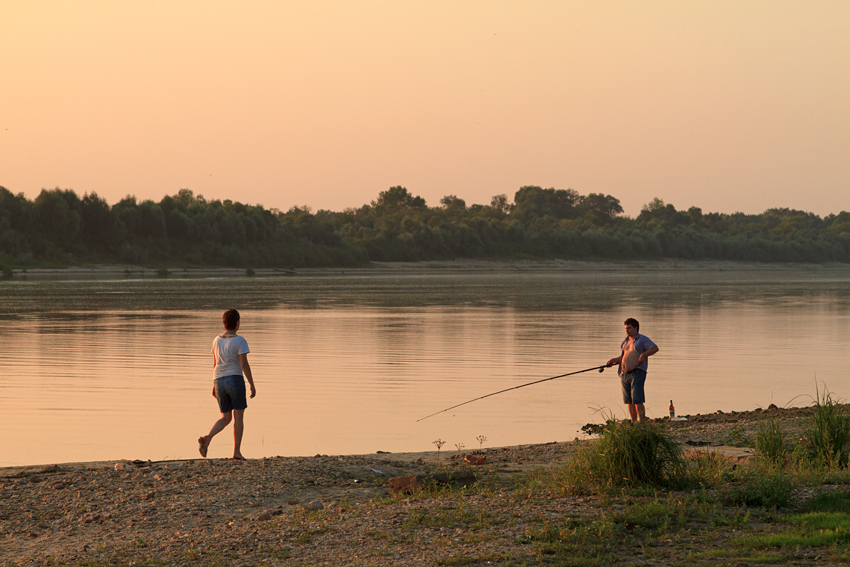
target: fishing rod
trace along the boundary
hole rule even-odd
[[[479,400],[502,393],[539,383],[565,377],[590,371],[597,370],[601,373],[609,366],[607,365],[601,365],[603,366],[594,367],[547,378],[531,382],[517,386],[505,389],[482,396],[456,405],[434,413],[417,420],[418,422],[436,415]]]

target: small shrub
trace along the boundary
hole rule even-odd
[[[839,405],[840,400],[834,400],[831,394],[825,386],[823,393],[817,391],[815,402],[815,411],[804,434],[806,441],[805,445],[810,462],[832,469],[847,467],[850,454],[850,416]]]
[[[580,492],[602,488],[643,484],[659,486],[668,486],[676,479],[682,478],[687,471],[680,446],[663,430],[654,423],[640,423],[633,426],[627,422],[609,420],[598,442],[583,448],[570,463],[557,476],[556,482],[569,492]]]

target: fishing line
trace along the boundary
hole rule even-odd
[[[502,393],[539,383],[565,377],[590,371],[597,370],[601,373],[609,366],[603,364],[602,366],[594,367],[582,370],[560,375],[547,378],[531,382],[517,386],[505,389],[495,392],[473,399],[467,401],[434,413],[419,419],[416,421],[418,422],[436,415],[479,400]]]

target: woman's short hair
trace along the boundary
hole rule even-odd
[[[229,309],[223,313],[222,317],[222,321],[226,330],[235,330],[240,320],[239,312],[235,309]]]

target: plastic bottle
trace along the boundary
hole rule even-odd
[[[670,420],[674,420],[675,418],[675,409],[672,400],[670,400],[669,413]]]

